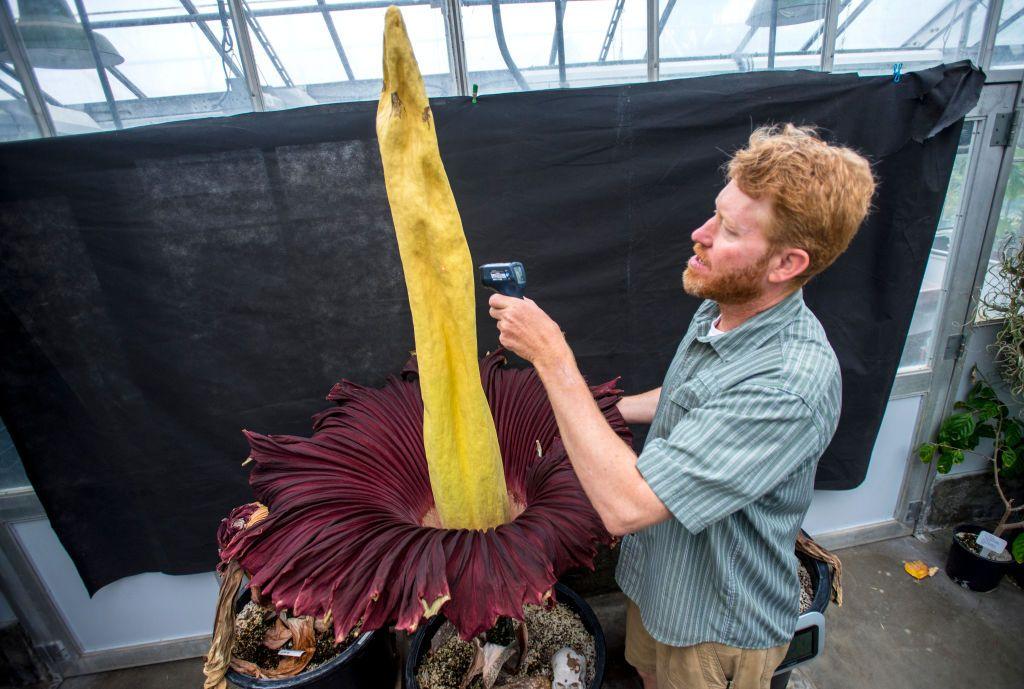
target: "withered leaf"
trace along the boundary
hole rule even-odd
[[[491,689],[505,664],[516,650],[514,646],[503,646],[491,643],[486,643],[483,648],[483,661],[482,678],[485,689]]]
[[[273,626],[268,629],[264,636],[263,645],[272,650],[279,650],[292,639],[292,633],[288,626],[278,617]]]
[[[460,684],[460,689],[466,689],[475,677],[482,674],[484,663],[484,654],[483,647],[478,637],[474,637],[472,641],[474,648],[474,655],[470,664]]]
[[[431,653],[435,652],[442,647],[456,634],[456,629],[450,621],[446,620],[436,632],[431,640],[430,649]]]

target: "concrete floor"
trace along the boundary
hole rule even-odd
[[[934,689],[976,687],[999,689],[1024,686],[1024,654],[1020,650],[1020,631],[1024,615],[1024,592],[1007,579],[993,592],[980,594],[961,589],[941,571],[934,576],[917,582],[903,572],[902,561],[920,559],[931,565],[944,566],[950,533],[940,532],[923,540],[907,537],[839,551],[844,565],[844,606],[828,610],[826,648],[822,656],[794,672],[788,689]],[[176,689],[202,686],[201,659],[195,659],[67,679],[59,684],[60,689]],[[605,685],[608,689],[640,689],[639,681],[622,660],[621,602],[616,595],[596,597],[593,602],[608,636],[609,662]]]

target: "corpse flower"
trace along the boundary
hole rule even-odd
[[[316,415],[311,438],[247,433],[255,465],[249,478],[258,501],[270,509],[267,518],[227,535],[221,554],[222,562],[236,560],[251,577],[251,589],[279,609],[332,620],[337,641],[344,639],[358,623],[363,632],[389,624],[412,632],[423,618],[442,610],[466,639],[492,627],[499,615],[522,619],[524,603],[543,603],[558,575],[570,568],[592,565],[597,545],[611,540],[579,484],[557,434],[556,422],[543,387],[533,369],[506,368],[502,351],[485,356],[480,365],[481,380],[495,421],[513,520],[488,530],[440,528],[430,486],[423,440],[423,405],[414,361],[379,390],[344,381],[336,384],[327,397],[338,405]],[[612,427],[627,441],[631,434],[615,407],[620,392],[611,381],[590,389]],[[226,526],[253,511],[248,504],[225,520]]]
[[[432,113],[400,12],[391,6],[385,18],[383,88],[377,111],[377,129],[386,186],[410,301],[417,354],[402,372],[378,390],[342,380],[327,397],[337,405],[315,416],[312,437],[276,436],[246,432],[254,465],[249,480],[258,501],[233,510],[218,531],[223,581],[212,645],[206,664],[207,688],[220,687],[230,659],[232,590],[246,572],[255,601],[332,626],[337,643],[355,629],[369,631],[388,625],[411,632],[425,618],[442,611],[465,640],[489,630],[501,615],[523,620],[523,605],[551,599],[554,580],[567,569],[592,565],[598,544],[612,541],[573,473],[542,383],[533,369],[509,369],[500,350],[477,362],[474,271],[458,211],[440,158]],[[620,393],[612,381],[590,388],[596,404],[625,443],[632,438],[616,406]]]

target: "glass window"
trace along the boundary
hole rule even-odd
[[[226,16],[222,17],[216,2],[197,3],[190,0],[172,3],[153,0],[82,0],[91,31],[86,31],[78,13],[78,0],[8,0],[58,134],[70,134],[193,117],[228,114],[252,110],[242,82],[234,36]],[[97,69],[94,51],[100,55],[101,69]]]
[[[996,232],[981,294],[981,302],[1000,303],[1006,304],[1006,300],[999,297],[999,293],[1008,287],[999,277],[999,263],[1005,252],[1018,250],[1019,243],[1024,237],[1024,147],[1019,135],[1007,182]],[[997,317],[986,312],[980,304],[975,317],[975,322],[982,322]]]
[[[816,69],[820,67],[821,40],[826,4],[825,0],[734,0],[718,3],[690,3],[673,0],[660,0],[659,78],[705,75],[718,73],[770,69]]]
[[[478,85],[481,93],[586,86],[627,82],[646,81],[646,0],[594,0],[570,3],[565,0],[542,2],[468,3],[462,0],[462,15],[469,81]],[[555,31],[561,14],[562,33]]]
[[[380,93],[385,6],[366,8],[367,3],[353,0],[320,4],[313,0],[251,0],[243,3],[248,12],[248,28],[267,110],[329,102],[378,99]],[[453,95],[457,92],[450,65],[443,4],[424,2],[418,5],[403,5],[401,9],[429,97]],[[353,5],[351,9],[336,9],[348,4]]]
[[[14,65],[3,61],[6,55],[0,55],[0,141],[9,141],[23,139],[35,138],[41,135],[36,121],[24,95],[20,80]],[[0,51],[5,52],[2,39],[0,37]]]
[[[31,487],[16,449],[12,439],[2,419],[0,419],[0,492]]]
[[[1003,4],[991,63],[991,67],[1004,68],[1024,68],[1024,0],[1004,0]]]
[[[842,9],[839,15],[833,71],[856,71],[862,74],[892,73],[895,63],[902,63],[902,71],[906,72],[961,59],[977,59],[984,26],[987,4],[974,0],[917,0],[913,3],[902,0],[840,0]]]
[[[968,120],[964,123],[944,202],[919,295],[900,362],[900,370],[930,366],[935,332],[943,296],[951,250],[960,227],[963,213],[963,203],[976,125],[976,120]]]

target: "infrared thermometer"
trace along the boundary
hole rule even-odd
[[[523,298],[525,292],[526,282],[525,270],[522,263],[518,262],[488,263],[479,267],[481,282],[483,286],[490,288],[504,295],[519,298]]]

